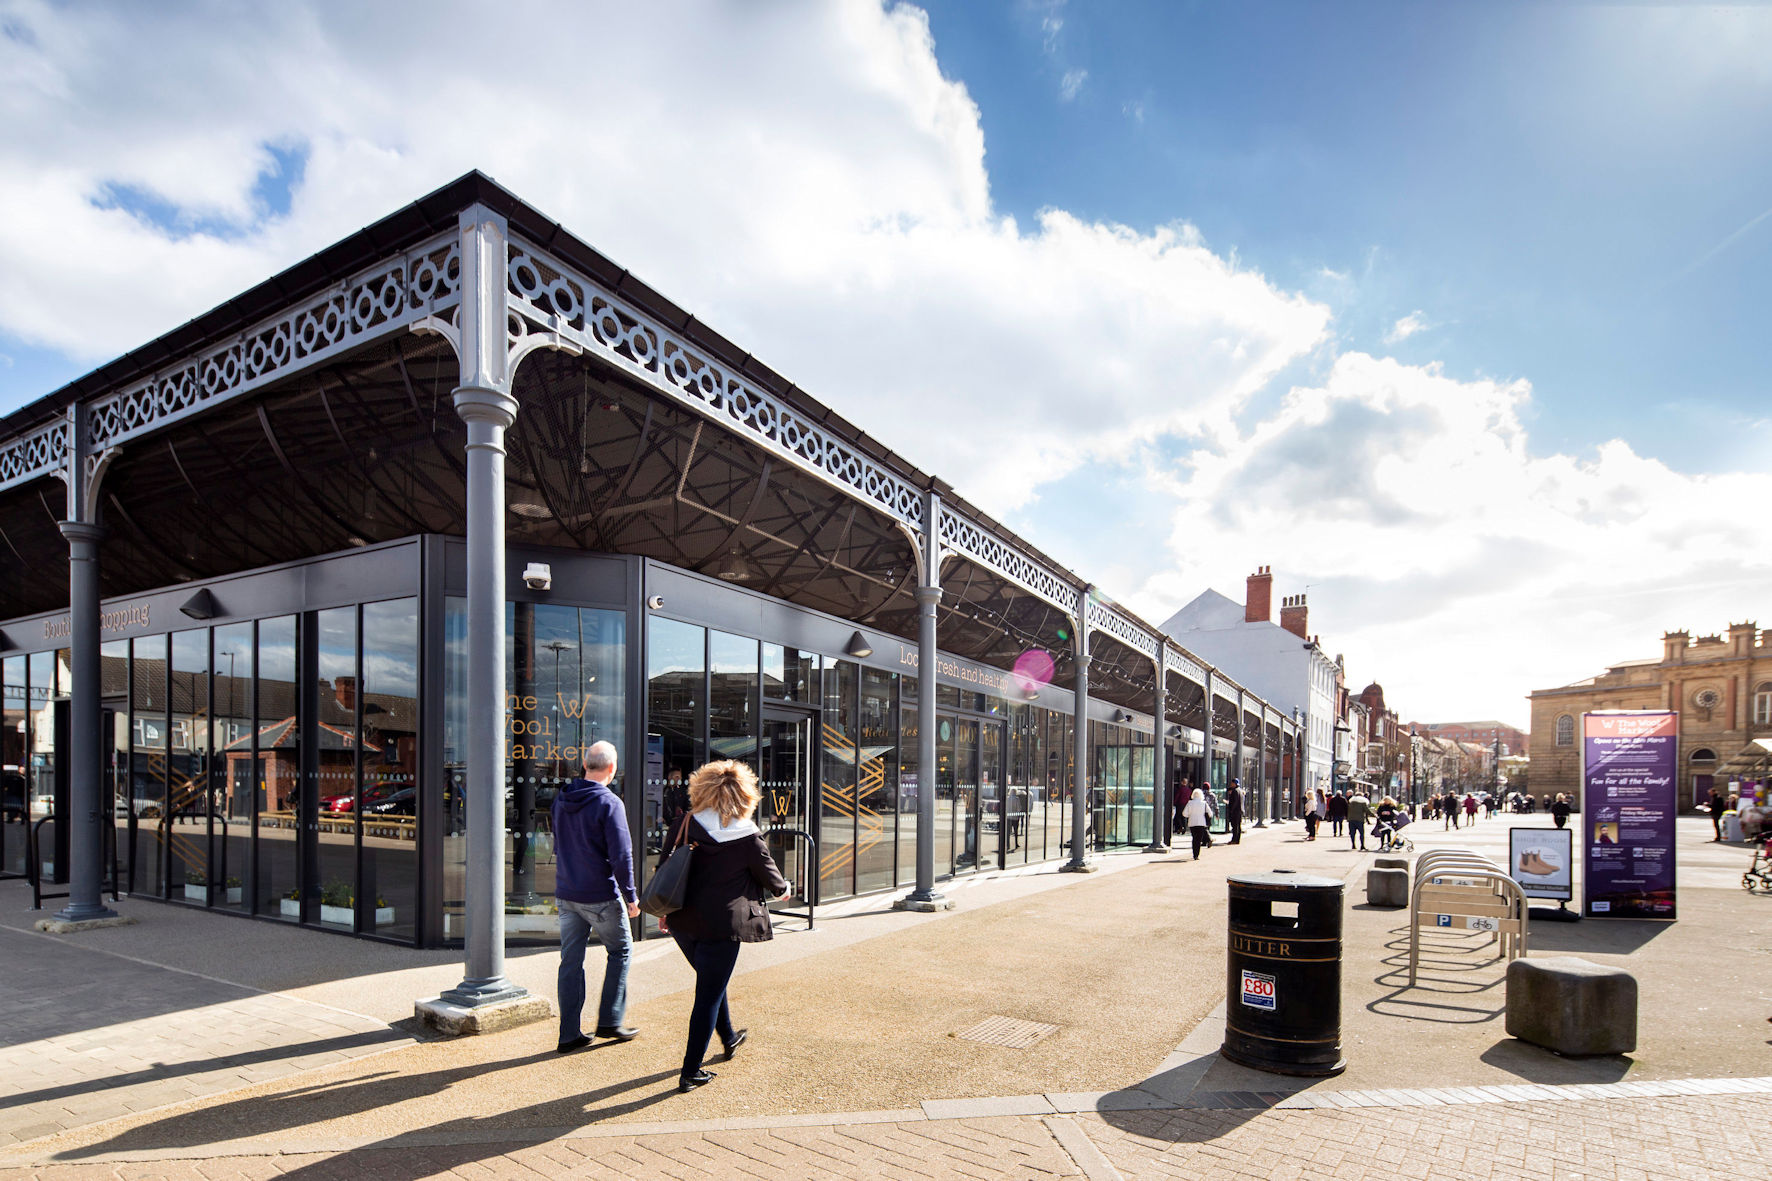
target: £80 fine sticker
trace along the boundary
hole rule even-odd
[[[1271,975],[1243,970],[1241,974],[1241,1002],[1246,1006],[1267,1010],[1275,1010],[1276,1000],[1275,978]]]

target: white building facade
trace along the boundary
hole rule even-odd
[[[1162,624],[1165,633],[1277,707],[1291,711],[1301,724],[1304,758],[1302,785],[1306,793],[1315,788],[1330,790],[1337,747],[1338,696],[1341,668],[1308,633],[1308,604],[1303,594],[1283,598],[1279,623],[1272,621],[1272,575],[1269,567],[1263,567],[1248,579],[1246,602],[1241,604],[1214,590],[1207,589]]]

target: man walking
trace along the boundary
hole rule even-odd
[[[1239,778],[1232,778],[1227,791],[1225,809],[1227,827],[1230,835],[1229,844],[1240,844],[1240,838],[1244,807],[1243,794]]]
[[[1370,808],[1370,799],[1356,788],[1354,792],[1346,801],[1346,818],[1351,849],[1357,847],[1360,851],[1365,851],[1365,830]]]
[[[557,988],[560,1011],[559,1053],[567,1053],[589,1044],[592,1039],[582,1033],[581,1017],[586,995],[584,960],[589,937],[593,933],[608,953],[595,1035],[625,1042],[637,1037],[638,1030],[623,1025],[631,947],[629,920],[640,915],[634,881],[632,848],[623,803],[608,787],[616,774],[617,754],[611,742],[598,741],[583,756],[584,779],[577,779],[556,795],[552,808],[561,949]]]
[[[1722,841],[1722,827],[1723,815],[1726,809],[1726,803],[1720,789],[1713,787],[1709,794],[1708,804],[1714,831],[1713,843]]]

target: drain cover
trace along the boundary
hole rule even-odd
[[[1012,1048],[1027,1048],[1058,1030],[1058,1026],[1000,1016],[994,1016],[957,1035],[959,1039]]]

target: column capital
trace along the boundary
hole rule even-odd
[[[95,543],[103,539],[107,531],[103,526],[90,522],[66,520],[58,522],[58,528],[63,536],[71,542],[88,542]]]
[[[929,586],[917,586],[916,591],[916,597],[918,604],[926,606],[933,606],[939,604],[943,593],[939,587]]]
[[[514,422],[518,408],[518,401],[509,392],[485,386],[469,386],[463,385],[453,392],[454,409],[465,422],[490,425],[507,430]]]

